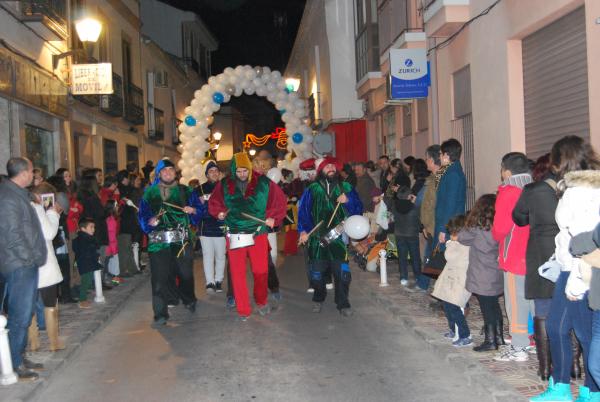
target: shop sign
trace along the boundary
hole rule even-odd
[[[424,98],[428,97],[428,89],[430,82],[429,67],[425,49],[390,49],[390,84],[389,91],[391,99],[401,99]]]
[[[88,95],[109,94],[113,94],[112,63],[100,63],[98,64],[77,64],[72,66],[72,95]]]

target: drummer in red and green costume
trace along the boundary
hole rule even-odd
[[[141,228],[148,236],[149,240],[148,249],[151,271],[152,299],[154,315],[154,325],[165,325],[169,317],[168,310],[168,304],[177,304],[181,298],[184,305],[190,312],[194,312],[196,308],[196,299],[194,289],[193,260],[193,237],[189,225],[196,225],[202,215],[206,213],[206,207],[202,205],[196,193],[186,186],[177,183],[175,166],[169,159],[163,159],[156,165],[154,182],[145,191],[139,207],[138,218]],[[179,277],[179,286],[175,288],[174,281],[175,276]]]
[[[225,222],[228,232],[232,234],[254,234],[254,245],[235,249],[231,249],[228,240],[227,248],[236,306],[239,315],[244,321],[250,315],[252,310],[249,300],[246,278],[246,257],[250,259],[254,282],[254,298],[260,314],[265,315],[271,311],[267,301],[268,253],[267,227],[273,228],[281,223],[286,214],[287,208],[287,198],[281,189],[267,177],[252,171],[252,164],[246,152],[234,154],[231,165],[231,176],[224,179],[217,184],[208,203],[208,212],[214,217]],[[264,221],[265,224],[243,217],[242,212]]]
[[[336,157],[325,157],[317,167],[317,178],[305,190],[299,202],[298,219],[298,230],[300,234],[300,243],[307,243],[309,257],[311,284],[314,289],[313,300],[313,312],[319,313],[326,296],[325,274],[329,272],[333,273],[336,305],[342,315],[347,316],[353,315],[348,299],[351,276],[348,261],[347,245],[342,235],[328,245],[324,247],[319,244],[320,239],[349,216],[362,214],[363,208],[358,195],[349,183],[340,180],[339,173],[340,167]],[[323,224],[308,238],[308,233],[322,220]],[[334,216],[330,225],[328,225],[337,203],[341,204]]]

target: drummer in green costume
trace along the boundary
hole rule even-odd
[[[194,289],[193,260],[193,240],[190,225],[197,225],[201,216],[207,213],[207,208],[200,201],[196,193],[186,186],[177,183],[175,166],[169,159],[163,159],[156,166],[154,183],[146,189],[139,207],[138,218],[141,228],[148,236],[148,250],[150,259],[152,294],[152,300],[154,315],[154,325],[164,325],[169,317],[168,310],[168,304],[177,304],[180,298],[184,305],[190,312],[194,312],[196,307],[196,299]],[[179,277],[179,286],[175,288],[175,277]]]
[[[345,316],[353,315],[348,298],[351,275],[348,262],[347,245],[342,235],[326,245],[320,244],[321,238],[351,215],[362,215],[363,207],[356,192],[349,183],[341,181],[338,173],[340,169],[337,159],[333,157],[326,157],[317,165],[317,179],[306,188],[299,203],[298,218],[298,230],[300,234],[300,243],[307,245],[309,255],[311,284],[314,289],[313,300],[314,304],[313,312],[319,313],[326,296],[325,274],[329,271],[333,274],[334,280],[335,303],[341,314]],[[309,232],[322,221],[320,226],[308,237]],[[339,203],[341,207],[335,207]]]

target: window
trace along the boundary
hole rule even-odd
[[[131,81],[131,46],[129,41],[124,38],[122,40],[122,64],[123,84],[125,95],[125,99],[128,99]]]
[[[104,164],[104,175],[115,174],[118,172],[118,157],[117,144],[115,141],[104,139],[103,142]]]
[[[428,107],[427,98],[418,99],[417,103],[418,125],[418,131],[424,131],[428,129],[428,123],[429,125],[428,116]]]
[[[110,62],[109,49],[109,41],[107,29],[108,24],[105,22],[103,22],[102,30],[100,36],[98,40],[98,56],[99,62]]]
[[[384,124],[386,136],[386,155],[396,155],[396,128],[395,107],[391,107],[384,115]]]
[[[411,105],[407,105],[402,107],[403,119],[403,136],[411,136],[412,134],[412,107]]]
[[[26,149],[26,154],[33,164],[34,168],[40,168],[44,177],[48,176],[55,172],[54,165],[54,148],[53,133],[49,131],[29,125],[25,125]]]
[[[139,167],[139,151],[138,147],[131,145],[126,145],[126,159],[127,167],[135,167],[134,171],[138,171]]]
[[[467,115],[471,113],[471,92],[470,71],[470,67],[469,65],[459,70],[453,74],[454,108],[454,114],[456,118],[459,118]]]

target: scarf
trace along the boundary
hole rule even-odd
[[[436,191],[437,189],[441,180],[443,176],[446,172],[453,164],[454,162],[444,166],[441,166],[435,174],[434,176],[435,184]]]
[[[525,174],[519,174],[513,175],[505,180],[503,183],[505,185],[509,185],[517,187],[521,189],[526,185],[532,182],[533,182],[533,180],[532,176],[528,173],[523,173]]]
[[[171,191],[177,184],[177,182],[175,181],[169,184],[167,184],[159,180],[158,185],[162,200],[165,201],[169,199]]]

